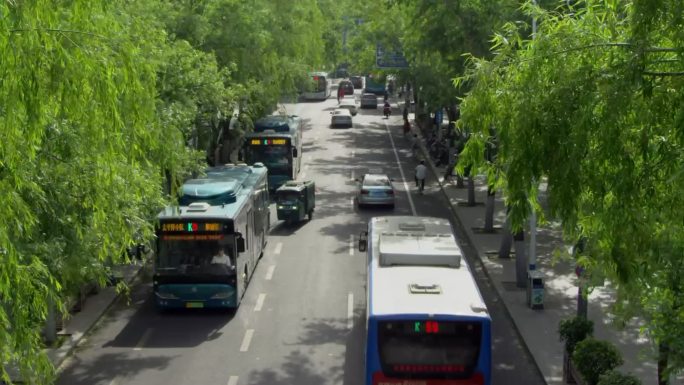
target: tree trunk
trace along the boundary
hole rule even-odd
[[[658,380],[658,385],[668,385],[669,381],[665,374],[667,368],[669,357],[669,346],[662,342],[658,344],[658,360],[657,364]]]
[[[485,213],[485,218],[484,231],[488,233],[494,233],[494,223],[495,195],[495,190],[489,185],[487,192],[486,208]]]
[[[508,215],[509,210],[507,207],[507,212],[505,222],[503,228],[503,233],[499,250],[498,257],[501,258],[506,258],[506,259],[510,258],[510,253],[513,240],[513,235],[511,231],[510,224],[510,219]]]
[[[475,183],[474,178],[472,175],[468,175],[468,200],[467,205],[470,206],[474,206],[476,205],[475,196]]]
[[[527,272],[527,267],[526,246],[524,240],[524,231],[520,230],[514,234],[514,238],[516,258],[516,286],[520,288],[526,288]]]
[[[584,292],[584,285],[581,279],[578,287],[577,310],[577,316],[582,318],[587,319],[588,313],[588,299]]]
[[[458,174],[456,176],[456,187],[459,188],[463,188],[464,186],[464,181],[462,176]]]
[[[57,337],[57,323],[56,321],[57,313],[55,310],[55,305],[53,300],[48,299],[47,304],[47,312],[45,324],[44,329],[44,334],[46,345],[50,346],[56,341]]]

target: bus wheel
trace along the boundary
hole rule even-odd
[[[308,216],[308,220],[311,221],[313,217],[313,209],[309,211]]]

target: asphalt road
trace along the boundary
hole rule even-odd
[[[355,249],[358,235],[372,215],[413,214],[451,218],[445,201],[436,186],[427,185],[425,195],[418,195],[412,183],[414,161],[410,155],[408,141],[400,134],[401,112],[396,108],[389,120],[383,118],[380,110],[360,110],[351,129],[330,129],[330,113],[337,103],[334,98],[323,102],[300,103],[287,109],[305,119],[302,179],[313,179],[317,185],[316,208],[313,220],[292,228],[273,222],[267,247],[239,309],[234,313],[199,311],[157,314],[153,306],[150,279],[132,288],[129,301],[119,301],[76,352],[59,376],[58,385],[104,385],[135,384],[146,385],[259,384],[281,385],[363,384],[365,284],[365,255]],[[480,272],[479,283],[493,320],[493,384],[542,385],[544,381],[523,348],[503,306]],[[395,209],[357,209],[352,201],[357,185],[353,180],[370,169],[381,169],[395,179],[397,202]]]

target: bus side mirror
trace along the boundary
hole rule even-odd
[[[366,231],[362,231],[360,234],[359,238],[359,242],[358,245],[359,251],[363,252],[367,250],[367,240],[368,232]]]
[[[245,252],[245,241],[242,235],[243,234],[237,233],[236,242],[236,244],[238,252]]]
[[[294,157],[298,157],[298,153],[297,148],[293,148],[292,152],[293,156]]]

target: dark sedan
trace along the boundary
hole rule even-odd
[[[351,76],[350,79],[351,83],[352,83],[355,89],[359,89],[363,88],[363,77],[359,76]]]

